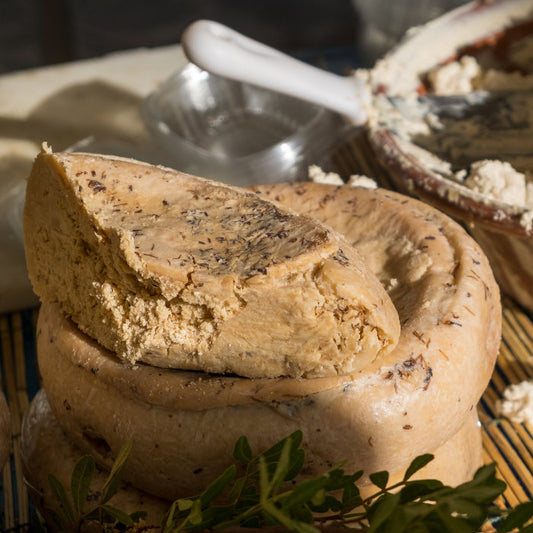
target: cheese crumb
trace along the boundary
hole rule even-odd
[[[385,286],[386,291],[389,292],[391,291],[399,285],[399,281],[398,279],[393,277],[389,279]]]
[[[309,177],[312,182],[323,184],[340,185],[344,185],[344,181],[342,179],[337,173],[331,172],[327,173],[321,168],[317,165],[311,165],[308,170]]]
[[[527,205],[526,175],[514,169],[509,162],[494,160],[483,160],[472,163],[469,174],[465,180],[465,185],[473,190],[490,198],[516,205]]]
[[[533,228],[533,210],[529,210],[524,212],[521,216],[520,221],[520,225],[528,232],[530,232]]]
[[[429,80],[436,94],[447,95],[467,93],[479,87],[479,81],[481,77],[481,68],[476,59],[470,56],[464,56],[458,61],[451,62],[432,71],[428,75]]]
[[[523,381],[519,383],[510,385],[504,390],[503,397],[499,404],[499,413],[508,418],[513,422],[524,422],[533,426],[533,381]]]
[[[41,150],[43,153],[47,153],[49,154],[53,153],[52,147],[45,141],[41,143]]]
[[[376,181],[366,176],[362,175],[351,175],[347,183],[353,187],[357,187],[369,189],[376,189],[377,185]]]
[[[359,187],[369,189],[376,189],[377,185],[376,181],[364,175],[351,175],[346,183],[343,180],[340,175],[334,172],[329,172],[327,173],[317,165],[311,165],[308,170],[309,179],[315,183],[337,185],[344,185],[346,184],[353,187]]]

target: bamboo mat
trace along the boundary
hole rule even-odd
[[[496,406],[504,388],[509,384],[533,378],[533,322],[531,317],[510,301],[504,299],[503,334],[501,349],[493,377],[479,405],[479,411],[482,427],[485,462],[496,462],[500,477],[508,484],[502,502],[511,506],[533,499],[533,427],[498,419]],[[22,477],[20,455],[20,439],[21,419],[31,400],[39,388],[39,381],[35,345],[35,327],[38,309],[29,309],[23,311],[0,315],[0,380],[11,410],[13,445],[11,456],[2,473],[0,492],[0,532],[31,532],[32,509]],[[383,187],[388,185],[387,177],[370,156],[368,145],[357,134],[353,141],[338,149],[333,162],[334,169],[345,175],[356,173],[365,174],[378,180]]]
[[[35,345],[35,328],[38,309],[31,309],[8,314],[0,314],[0,360],[1,384],[11,412],[12,440],[12,451],[10,459],[5,466],[2,473],[0,492],[0,532],[31,532],[31,507],[27,491],[23,481],[20,453],[20,435],[22,418],[31,400],[39,388],[39,384]]]
[[[479,405],[480,420],[483,426],[483,437],[485,462],[497,462],[501,478],[506,482],[508,487],[504,495],[505,503],[510,506],[533,499],[533,426],[513,423],[505,419],[498,419],[497,404],[506,386],[526,380],[533,380],[533,324],[528,315],[509,302],[504,302],[502,342],[496,368],[491,381]]]

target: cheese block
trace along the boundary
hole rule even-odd
[[[385,290],[342,236],[315,220],[283,209],[253,193],[140,162],[93,155],[43,152],[37,157],[28,183],[24,216],[25,244],[30,280],[42,301],[55,302],[87,334],[128,362],[143,361],[153,365],[254,377],[343,375],[361,368],[390,351],[397,342],[400,328],[397,313]]]
[[[48,481],[48,474],[54,474],[68,490],[74,465],[83,455],[82,450],[74,445],[65,434],[50,408],[44,390],[41,390],[33,400],[23,422],[21,440],[21,454],[24,473],[32,498],[42,515],[51,523],[50,508],[57,513],[62,512],[53,494]],[[476,470],[482,463],[482,453],[481,434],[476,412],[472,412],[458,432],[439,448],[433,451],[434,459],[415,474],[412,479],[438,479],[447,485],[454,486],[471,479]],[[110,504],[127,513],[143,510],[147,515],[142,525],[142,531],[158,531],[161,520],[170,507],[171,502],[166,499],[156,498],[136,489],[130,485],[123,484],[110,502]],[[89,496],[96,495],[98,490],[104,485],[108,472],[97,467],[94,475]],[[389,480],[391,484],[401,480],[404,472],[391,472]],[[373,493],[377,489],[368,486],[360,488],[363,497]],[[187,496],[196,496],[192,486]],[[262,450],[254,450],[257,454]]]
[[[124,441],[131,438],[134,442],[126,477],[134,485],[155,495],[178,495],[200,488],[222,472],[231,461],[234,442],[245,433],[255,449],[263,449],[300,428],[304,433],[308,461],[304,472],[317,476],[331,465],[346,460],[347,470],[396,471],[406,467],[415,456],[439,448],[457,432],[474,409],[490,379],[498,351],[501,329],[501,310],[498,290],[487,260],[476,243],[454,221],[422,203],[391,192],[307,184],[262,188],[262,194],[306,211],[342,231],[359,250],[374,273],[388,288],[402,320],[402,329],[397,348],[362,369],[347,375],[305,379],[291,378],[246,378],[157,368],[144,364],[126,365],[81,332],[56,304],[43,303],[39,316],[37,341],[39,366],[50,405],[66,433],[82,450],[95,454],[101,465],[108,466]]]
[[[11,452],[11,435],[10,412],[4,396],[2,392],[0,392],[0,470],[2,469],[8,458]]]

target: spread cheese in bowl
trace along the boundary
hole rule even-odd
[[[532,275],[530,266],[533,261],[533,161],[531,155],[532,134],[531,119],[533,75],[533,5],[530,0],[497,0],[489,2],[470,2],[407,34],[403,40],[372,69],[372,86],[389,95],[411,95],[410,99],[400,99],[405,106],[402,110],[385,103],[369,123],[368,138],[378,160],[387,170],[396,189],[421,199],[464,223],[487,255],[501,289],[529,311],[533,311]],[[416,95],[427,92],[438,95],[441,109],[426,107]]]

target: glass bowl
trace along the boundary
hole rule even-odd
[[[324,165],[334,146],[342,137],[343,132],[348,126],[340,116],[319,106],[248,84],[234,81],[214,75],[188,63],[184,68],[164,82],[143,102],[143,115],[166,164],[181,171],[239,186],[306,179],[308,166],[312,164]]]

